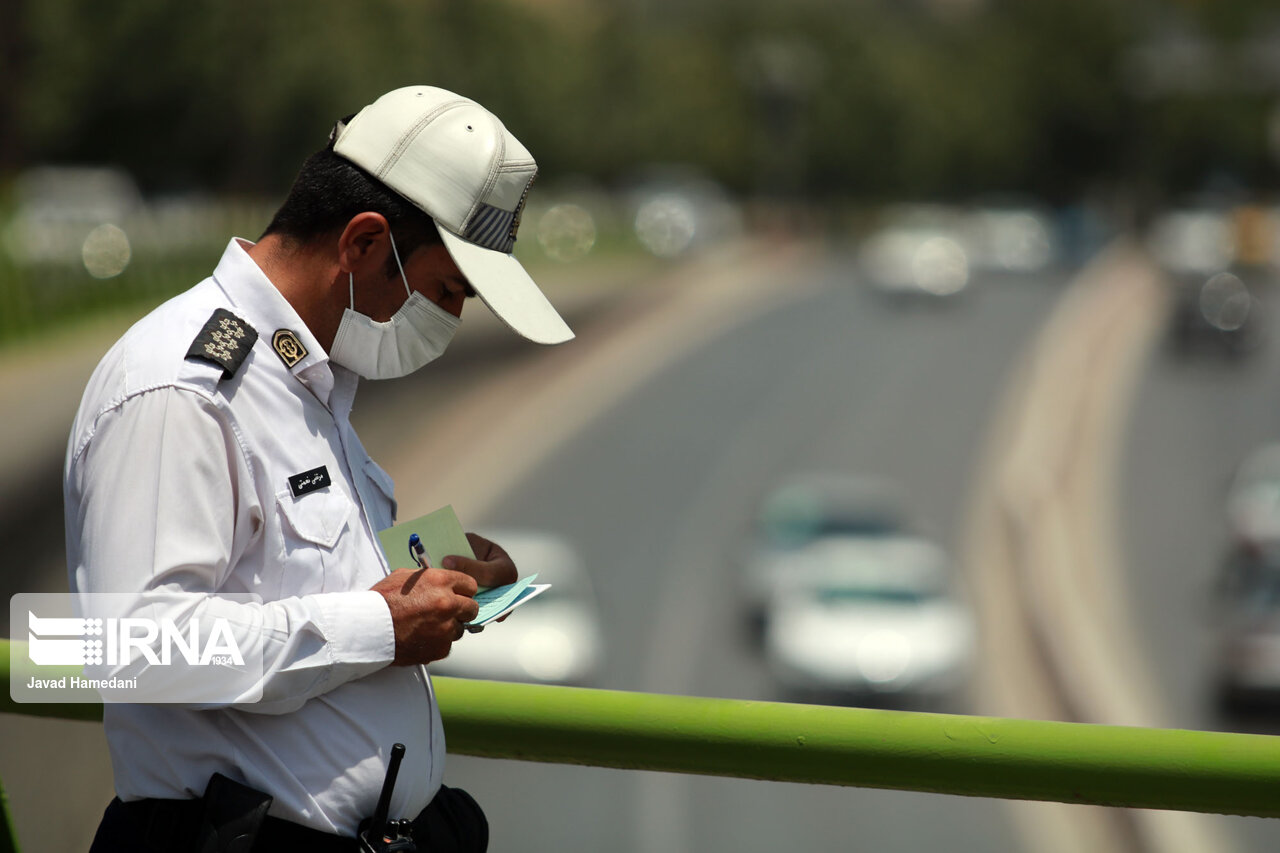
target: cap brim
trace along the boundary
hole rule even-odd
[[[574,334],[522,266],[511,254],[485,248],[464,240],[442,226],[437,226],[444,244],[459,269],[492,312],[515,332],[532,341],[543,344],[558,344],[572,339]]]

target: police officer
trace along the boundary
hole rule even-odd
[[[69,440],[64,483],[70,582],[73,593],[126,593],[184,627],[218,618],[233,626],[246,658],[262,661],[261,673],[220,697],[175,695],[151,704],[106,704],[103,715],[116,788],[92,850],[354,850],[361,822],[373,814],[394,742],[408,747],[389,806],[422,850],[483,850],[488,842],[483,812],[465,792],[441,785],[446,745],[426,663],[443,658],[477,612],[476,588],[513,582],[517,569],[499,545],[468,533],[476,557],[450,556],[438,568],[390,573],[375,534],[394,523],[393,481],[367,455],[348,420],[358,380],[405,376],[438,356],[453,337],[466,299],[476,295],[517,334],[546,345],[567,341],[573,334],[511,253],[536,163],[497,118],[475,102],[438,88],[419,86],[393,90],[334,128],[327,147],[306,160],[289,194],[258,243],[232,238],[211,277],[139,320],[104,357],[88,384]]]

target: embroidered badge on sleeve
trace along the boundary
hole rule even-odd
[[[224,379],[229,378],[237,372],[258,338],[258,332],[245,321],[223,308],[218,307],[192,343],[185,357],[208,361],[222,367]]]

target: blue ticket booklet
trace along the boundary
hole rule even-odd
[[[551,584],[533,584],[538,575],[534,574],[519,579],[513,584],[482,590],[476,594],[475,599],[481,607],[476,618],[467,627],[473,629],[481,627],[505,615],[547,589]]]

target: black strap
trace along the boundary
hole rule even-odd
[[[202,853],[200,831],[204,823],[204,802],[200,800],[178,800],[148,799],[125,803],[116,798],[108,807],[91,848],[92,853]],[[309,853],[356,853],[356,839],[330,834],[267,815],[258,829],[256,841],[243,851],[305,851]]]
[[[205,804],[203,800],[148,799],[125,803],[116,798],[109,804],[89,853],[192,853],[200,850],[198,832],[204,824]],[[483,810],[465,790],[442,786],[432,802],[413,821],[413,836],[419,850],[434,853],[484,853],[488,848],[489,828]],[[262,821],[253,846],[246,851],[305,851],[309,853],[355,853],[358,844],[355,839],[330,834],[267,815]]]

